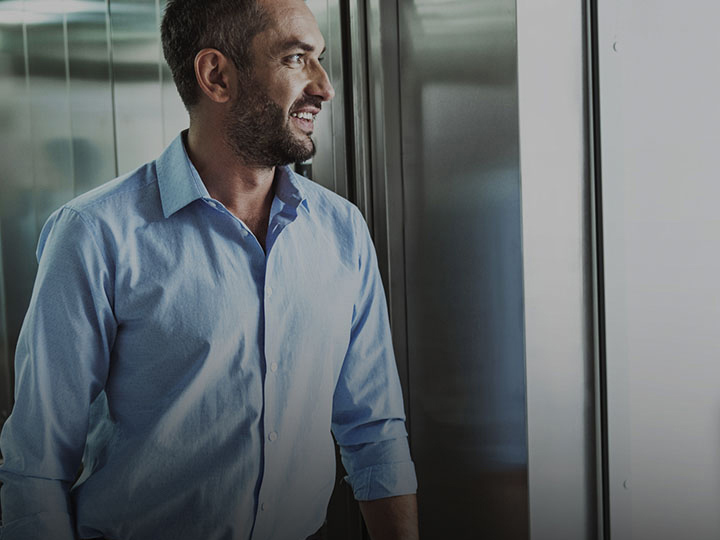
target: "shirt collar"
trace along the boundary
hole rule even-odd
[[[195,200],[203,198],[210,198],[209,194],[198,173],[188,156],[183,141],[183,133],[180,133],[171,143],[156,161],[158,184],[164,216],[169,217]]]
[[[205,198],[210,199],[210,196],[196,169],[189,158],[183,142],[185,131],[176,137],[156,161],[157,176],[162,208],[166,219],[195,200]],[[298,177],[294,171],[287,166],[276,167],[275,178],[275,196],[285,204],[296,208],[302,203],[308,211],[308,203]]]
[[[296,208],[302,203],[306,210],[309,210],[308,202],[304,191],[302,187],[298,175],[288,165],[276,167],[275,178],[275,196],[285,204],[290,206]]]

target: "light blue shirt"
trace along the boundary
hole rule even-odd
[[[408,450],[401,391],[393,354],[384,294],[371,239],[361,213],[344,199],[284,167],[277,170],[265,252],[250,230],[208,193],[178,136],[158,160],[71,201],[49,218],[38,242],[39,271],[17,349],[15,407],[1,435],[3,540],[62,540],[99,536],[120,540],[299,540],[321,527],[335,480],[334,433],[356,498],[366,500],[416,492],[415,472]],[[85,471],[75,481],[81,460]]]

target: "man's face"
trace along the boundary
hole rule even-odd
[[[226,127],[226,136],[232,148],[247,164],[263,167],[269,167],[307,160],[315,153],[315,145],[311,138],[315,117],[320,111],[323,102],[333,99],[334,91],[326,73],[320,62],[325,44],[314,17],[303,0],[259,0],[267,13],[269,24],[265,30],[254,37],[251,48],[253,60],[252,72],[250,76],[240,70],[238,96],[232,104]]]

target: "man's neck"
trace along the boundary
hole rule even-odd
[[[193,164],[197,170],[211,197],[222,203],[226,208],[249,227],[264,248],[270,210],[274,194],[273,182],[276,168],[259,168],[246,165],[225,144],[217,130],[207,130],[193,129],[192,125],[187,136],[187,152]]]

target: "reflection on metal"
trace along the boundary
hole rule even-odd
[[[114,80],[115,134],[118,168],[120,174],[127,172],[159,155],[163,148],[162,92],[160,74],[160,48],[156,0],[114,0],[110,3],[111,25],[112,67]]]
[[[401,0],[400,4],[400,77],[402,121],[408,348],[412,447],[421,487],[419,494],[421,534],[429,538],[528,538],[527,460],[518,129],[514,0],[437,2],[428,0]]]
[[[46,11],[47,3],[26,0],[26,10],[47,21],[42,24],[26,24],[26,35],[32,143],[32,159],[34,170],[34,186],[33,197],[35,203],[38,230],[51,212],[73,196],[73,169],[71,143],[67,66],[67,39],[65,14],[58,11]],[[56,55],[60,55],[60,60],[55,59]]]
[[[0,424],[6,420],[10,411],[12,402],[12,393],[11,388],[9,363],[7,331],[6,326],[6,315],[7,311],[5,297],[5,286],[3,256],[2,250],[0,248]],[[0,241],[2,240],[3,224],[2,216],[0,214]]]
[[[3,379],[0,389],[0,411],[7,413],[12,403],[12,360],[19,331],[31,291],[32,281],[36,268],[34,253],[36,230],[35,208],[33,194],[33,175],[31,155],[30,115],[26,72],[25,35],[23,23],[24,5],[20,2],[0,2],[0,94],[0,159],[3,168],[0,180],[0,247],[2,254],[1,279],[0,289],[3,299],[0,308],[0,362],[0,375]],[[4,413],[0,421],[5,421]]]
[[[337,0],[307,0],[308,5],[315,15],[326,42],[325,59],[323,63],[335,91],[335,97],[331,102],[323,104],[323,109],[317,119],[314,137],[317,148],[317,153],[312,162],[312,180],[346,197],[349,193],[348,172],[346,162],[345,92],[344,87],[342,24],[340,4]]]
[[[398,21],[398,5],[394,2],[382,2],[378,0],[369,0],[366,5],[368,60],[369,153],[371,157],[370,168],[372,183],[372,219],[373,237],[378,257],[378,261],[387,296],[396,358],[405,401],[405,408],[409,415],[410,405],[409,401],[410,391],[408,375],[405,273],[403,182],[401,153],[402,141],[401,132]]]
[[[112,99],[109,33],[109,15],[105,0],[84,1],[86,11],[67,14],[68,63],[72,141],[72,153],[74,168],[74,193],[80,194],[107,181],[117,173],[114,139],[113,106]]]
[[[35,249],[40,228],[49,214],[69,199],[155,157],[169,140],[188,124],[187,115],[171,83],[167,67],[161,59],[158,25],[159,1],[104,0],[0,0],[0,132],[3,142],[0,151],[3,173],[0,183],[0,355],[0,414],[12,404],[13,357],[18,334],[28,305],[36,270]]]
[[[351,90],[351,99],[346,104],[346,110],[350,111],[347,119],[352,122],[351,132],[353,147],[350,174],[352,181],[351,199],[358,207],[365,217],[372,233],[373,229],[369,146],[368,123],[367,66],[366,49],[367,45],[365,33],[366,25],[365,0],[349,0],[347,15],[348,28],[349,68],[348,73]]]

